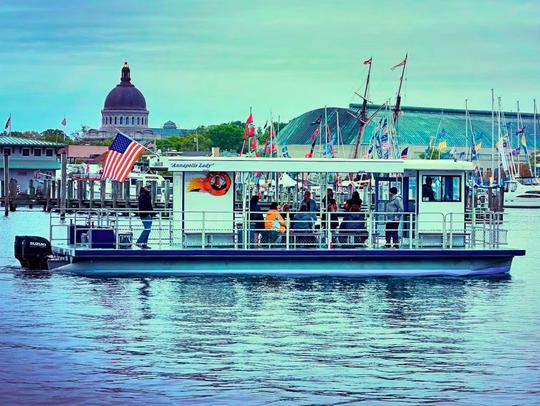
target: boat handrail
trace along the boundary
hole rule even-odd
[[[317,249],[358,248],[376,249],[385,247],[388,225],[394,216],[399,216],[398,229],[402,248],[437,248],[441,249],[487,247],[496,248],[506,243],[506,230],[501,229],[502,219],[501,213],[483,212],[479,218],[474,212],[458,213],[426,212],[418,215],[410,212],[394,212],[374,211],[352,212],[307,212],[292,211],[283,213],[284,229],[278,229],[276,224],[263,226],[267,212],[231,211],[186,211],[178,212],[171,209],[152,210],[153,221],[149,244],[160,249],[173,247],[177,249],[259,249],[264,248],[295,249],[300,247]],[[121,248],[125,245],[122,240],[123,236],[130,235],[132,241],[143,229],[139,210],[118,209],[76,209],[63,220],[59,213],[52,212],[50,219],[50,239],[53,244],[78,248],[91,246],[91,241],[78,235],[93,234],[92,229],[111,229],[114,236],[113,248]],[[310,220],[299,220],[298,214],[309,215]],[[261,213],[263,219],[254,220],[253,215]]]

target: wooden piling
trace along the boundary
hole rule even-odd
[[[50,204],[50,186],[52,181],[49,179],[45,179],[44,182],[44,188],[43,192],[45,197],[45,200],[44,211],[48,211]]]
[[[65,218],[66,210],[66,188],[67,166],[67,155],[65,149],[61,152],[61,169],[60,188],[59,192],[60,196],[60,218],[63,219]]]
[[[130,207],[130,182],[128,178],[123,184],[124,194],[123,198],[124,197],[125,206],[128,210]]]
[[[89,201],[89,208],[93,208],[94,206],[95,191],[94,193],[95,182],[96,181],[92,180],[90,181],[89,182],[89,188],[90,192]]]
[[[114,180],[112,182],[111,180],[112,196],[112,206],[113,208],[117,208],[118,192],[118,182]]]
[[[9,216],[9,156],[7,150],[4,150],[3,166],[4,174],[4,186],[3,190],[4,196],[4,201],[5,209],[4,214],[6,217]]]
[[[105,180],[101,180],[100,183],[100,207],[103,208],[105,207],[106,191],[106,182]]]

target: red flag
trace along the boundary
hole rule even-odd
[[[318,126],[313,133],[310,138],[310,142],[313,142],[315,140],[319,133],[320,128]]]
[[[5,125],[5,129],[7,129],[11,127],[11,115],[10,115]]]
[[[368,58],[370,59],[364,61],[363,64],[367,64],[371,65],[372,61],[372,57]]]
[[[393,70],[397,68],[405,65],[407,61],[407,57],[405,57],[405,59],[403,61],[396,65],[391,68],[391,70]]]
[[[246,139],[255,135],[255,128],[253,124],[253,117],[251,112],[247,119],[245,125],[243,139]]]
[[[251,145],[251,149],[252,151],[256,149],[257,145],[257,139],[254,137],[252,140]]]
[[[61,125],[65,127],[67,125],[67,121],[65,116],[61,122]]]

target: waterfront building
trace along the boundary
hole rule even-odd
[[[446,140],[448,150],[455,150],[455,157],[468,150],[469,156],[472,141],[471,128],[474,130],[475,144],[481,144],[479,159],[481,168],[490,168],[492,153],[497,160],[497,152],[492,147],[492,111],[468,110],[471,126],[466,130],[466,111],[461,109],[420,107],[404,106],[400,115],[397,128],[399,148],[409,147],[409,158],[418,158],[426,149],[430,142],[436,144]],[[325,120],[325,108],[320,108],[305,113],[293,119],[278,134],[277,143],[282,146],[286,144],[290,157],[302,157],[309,152],[312,142],[310,138],[317,127],[318,119],[324,126]],[[348,108],[326,108],[327,121],[331,134],[335,134],[338,120],[340,137],[339,156],[351,157],[358,132],[358,120],[354,117],[361,106],[352,103]],[[509,135],[511,145],[515,147],[520,146],[520,138],[516,112],[503,112],[501,125]],[[525,132],[529,153],[533,154],[533,113],[521,113],[521,127],[525,126]],[[366,155],[371,135],[383,115],[380,111],[367,127],[360,145],[359,158]],[[314,156],[321,156],[321,144],[324,149],[325,138],[321,138],[320,144],[318,139]],[[521,162],[525,162],[526,156],[522,153],[516,158]],[[369,114],[375,112],[380,106],[370,106]],[[497,123],[495,123],[495,143],[498,137]],[[321,137],[325,137],[324,132],[321,131]],[[540,136],[540,129],[536,129]]]
[[[54,178],[57,170],[60,170],[60,162],[58,156],[60,149],[64,147],[64,144],[33,139],[5,136],[0,136],[0,152],[2,156],[6,153],[9,155],[9,181],[16,180],[19,193],[28,193],[32,185],[38,188],[43,180],[50,177]],[[2,181],[2,189],[3,191],[4,167],[3,158],[0,162],[0,178]]]
[[[117,132],[120,131],[138,141],[153,141],[165,136],[176,136],[185,135],[191,132],[191,130],[185,129],[178,129],[175,123],[171,121],[167,121],[161,128],[155,128],[149,127],[149,110],[147,109],[146,100],[143,94],[131,81],[131,69],[126,61],[122,67],[120,83],[113,88],[108,94],[105,99],[104,106],[101,112],[101,126],[98,128],[83,128],[82,135],[83,140],[91,142],[101,141],[114,138]]]

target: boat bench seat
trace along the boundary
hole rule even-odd
[[[446,246],[459,247],[465,247],[467,238],[470,233],[465,231],[453,231],[452,233],[446,232],[446,236],[443,235],[443,232],[435,231],[431,231],[427,232],[418,232],[418,243],[419,247],[443,247],[444,240],[446,242]]]

